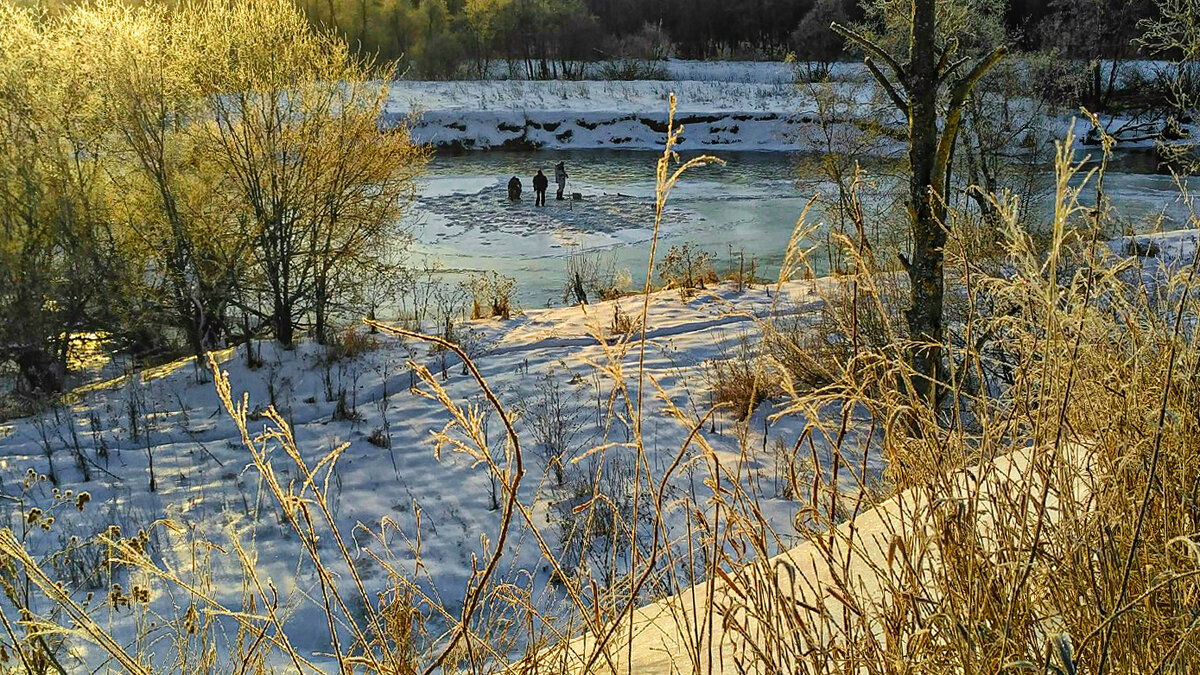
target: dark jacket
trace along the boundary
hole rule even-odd
[[[540,169],[533,179],[533,186],[536,191],[544,191],[548,188],[549,180]]]

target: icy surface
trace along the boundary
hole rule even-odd
[[[638,282],[644,277],[653,222],[654,166],[660,154],[648,151],[610,150],[549,150],[545,151],[438,153],[420,184],[414,222],[414,260],[439,259],[457,279],[471,272],[492,270],[517,279],[517,301],[525,308],[561,304],[567,257],[579,251],[601,252]],[[713,151],[728,163],[690,171],[671,194],[660,232],[660,254],[686,241],[716,255],[716,268],[737,267],[739,251],[765,278],[775,278],[786,244],[809,199],[818,196],[807,221],[817,228],[808,245],[822,244],[838,188],[823,175],[817,157],[791,153]],[[1186,228],[1189,211],[1172,176],[1148,173],[1144,159],[1131,155],[1112,161],[1104,189],[1114,209],[1118,233]],[[900,183],[898,164],[888,159],[862,162],[868,177],[860,197],[867,208],[872,237],[883,237]],[[553,165],[563,160],[570,175],[567,191],[581,193],[581,201],[555,201],[552,189],[546,208],[534,208],[530,177],[539,168],[552,175]],[[1048,222],[1050,206],[1046,198],[1023,202],[1029,222]],[[526,187],[521,202],[507,201],[505,183],[516,175]],[[828,272],[829,258],[819,249],[809,259],[817,276]],[[1043,195],[1051,181],[1047,170],[1038,181]],[[1200,190],[1200,180],[1188,179],[1191,190]]]

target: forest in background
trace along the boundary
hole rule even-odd
[[[834,60],[849,57],[843,41],[828,30],[831,22],[855,22],[865,19],[859,0],[506,0],[299,0],[302,8],[313,23],[335,28],[361,50],[389,59],[399,59],[422,78],[481,75],[492,58],[517,62],[679,58],[702,59],[781,60],[791,55],[800,60]],[[1137,22],[1155,17],[1157,5],[1149,0],[1018,0],[1011,2],[978,0],[976,10],[1001,20],[1022,49],[1054,50],[1072,58],[1128,57],[1137,51],[1131,42],[1138,34]],[[528,68],[529,77],[571,77],[576,74],[569,68]]]
[[[499,59],[511,64],[515,76],[545,79],[583,77],[579,62],[606,60],[658,60],[670,57],[693,59],[780,60],[790,56],[800,60],[832,61],[851,57],[843,41],[829,30],[831,22],[853,23],[865,19],[859,0],[471,0],[298,0],[298,5],[314,26],[337,30],[356,51],[400,64],[397,75],[434,79],[485,76]],[[1137,55],[1138,23],[1157,18],[1157,4],[1149,0],[974,0],[974,10],[1003,24],[1018,48],[1051,52],[1071,58],[1126,58]],[[52,14],[73,3],[63,0],[19,0],[19,4],[41,7]],[[646,77],[647,68],[634,68],[606,73],[613,76]]]

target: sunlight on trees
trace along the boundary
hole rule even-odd
[[[380,129],[388,67],[353,55],[337,35],[312,29],[303,14],[286,4],[251,0],[234,4],[128,6],[110,2],[78,6],[52,17],[6,5],[0,7],[0,120],[8,139],[0,159],[2,249],[0,310],[29,320],[0,328],[0,358],[17,363],[23,392],[61,390],[69,338],[74,331],[102,329],[123,345],[146,351],[182,338],[193,355],[267,328],[283,345],[292,343],[297,328],[308,327],[321,339],[338,316],[362,314],[356,280],[399,262],[395,243],[407,237],[398,225],[428,154],[411,143],[404,128]]]
[[[834,29],[865,52],[865,64],[908,123],[909,193],[908,207],[912,237],[911,259],[900,256],[911,283],[912,301],[905,315],[913,345],[912,364],[919,376],[914,385],[922,399],[936,401],[942,368],[944,284],[943,260],[949,225],[947,199],[953,157],[967,100],[981,79],[1007,52],[1002,44],[980,58],[959,54],[961,40],[950,30],[964,27],[983,10],[969,2],[938,2],[934,0],[880,1],[869,5],[868,14],[876,13],[888,29],[878,39],[835,24]]]

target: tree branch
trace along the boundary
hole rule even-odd
[[[971,92],[984,75],[1002,59],[1007,53],[1007,49],[1001,45],[985,58],[979,61],[969,74],[957,82],[951,90],[950,103],[951,108],[961,109]]]
[[[971,60],[970,57],[965,56],[949,64],[949,65],[942,74],[942,82],[948,81],[958,69]]]
[[[883,72],[878,67],[870,56],[864,57],[864,63],[883,89],[888,95],[896,107],[907,117],[909,110],[908,103],[896,90]]]
[[[937,65],[937,71],[940,75],[945,71],[950,62],[950,60],[957,52],[959,46],[959,42],[957,38],[953,37],[947,43],[946,47],[943,49]]]
[[[888,66],[902,86],[907,90],[907,75],[901,64],[881,47],[864,36],[849,28],[837,22],[831,22],[830,29],[835,33],[847,40],[859,46],[870,55],[874,56]]]
[[[954,146],[961,123],[963,109],[967,99],[982,77],[1008,53],[1002,45],[977,63],[970,73],[957,82],[951,89],[946,118],[936,155],[933,175],[942,181],[946,177]],[[943,191],[949,186],[942,185]]]

